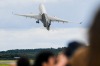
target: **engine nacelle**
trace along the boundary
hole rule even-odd
[[[38,23],[39,23],[39,19],[38,21],[35,22]]]

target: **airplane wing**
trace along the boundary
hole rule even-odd
[[[56,21],[57,22],[69,23],[76,23],[81,24],[83,22],[72,22],[61,19],[56,17],[48,16],[48,17],[52,22]]]
[[[29,14],[14,14],[20,16],[28,17],[36,19],[41,20],[41,15]]]

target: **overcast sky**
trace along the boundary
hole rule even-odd
[[[18,49],[26,49],[43,48],[55,47],[54,48],[60,47],[67,46],[67,44],[71,41],[76,40],[81,41],[87,43],[87,36],[86,36],[88,28],[89,28],[88,26],[90,25],[96,8],[100,2],[99,0],[0,0],[0,50],[3,51],[1,50]],[[12,14],[13,11],[13,13],[24,14],[28,14],[32,13],[37,14],[39,13],[39,8],[38,8],[40,3],[44,3],[44,4],[46,8],[48,13],[48,15],[55,16],[56,16],[63,19],[74,22],[83,22],[83,24],[77,24],[71,23],[73,24],[62,23],[58,23],[56,22],[51,24],[51,29],[52,30],[48,31],[43,27],[42,23],[38,24],[36,24],[36,20],[28,18],[17,16]]]

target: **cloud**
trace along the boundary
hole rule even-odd
[[[61,2],[59,3],[63,2],[67,2],[65,3],[70,2],[74,1],[72,0],[0,0],[0,7],[15,6],[18,6],[16,7],[21,6],[26,6],[31,4],[38,3],[56,3]],[[27,4],[28,5],[26,5],[26,4]]]
[[[24,3],[24,5],[32,2],[32,0],[0,0],[0,7],[1,7],[14,6],[15,5],[16,6],[23,5]]]
[[[64,2],[72,2],[74,0],[33,0],[34,2],[45,3],[54,3],[61,2],[59,3]]]
[[[35,2],[46,3],[50,2],[48,3],[55,3],[59,1],[57,0],[32,0]]]
[[[66,29],[64,28],[47,31],[46,29],[35,28],[31,28],[33,29],[23,30],[6,30],[0,29],[0,50],[16,49],[22,49],[26,48],[24,49],[29,48],[29,49],[34,48],[41,48],[52,47],[56,48],[58,47],[62,47],[66,45],[66,43],[67,43],[73,40],[77,40],[85,42],[87,42],[86,37],[87,39],[86,34],[86,32],[87,30],[83,28],[66,28]]]

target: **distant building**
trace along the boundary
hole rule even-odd
[[[21,57],[14,57],[14,59],[19,59]]]

